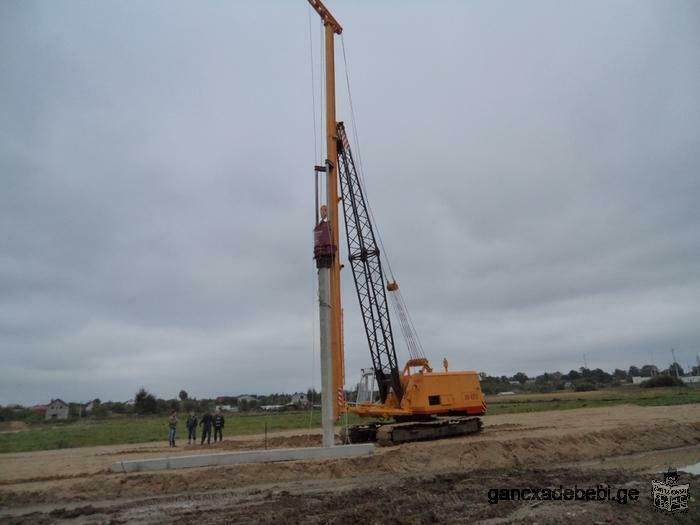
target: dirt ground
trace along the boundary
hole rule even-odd
[[[682,473],[680,483],[690,483],[690,512],[676,515],[652,510],[650,481],[669,465],[678,468],[700,462],[700,405],[645,407],[626,405],[614,407],[492,416],[485,416],[483,433],[475,436],[377,449],[373,456],[343,460],[281,462],[146,473],[112,474],[108,468],[118,460],[172,455],[166,444],[126,445],[0,455],[0,523],[50,523],[66,521],[86,523],[437,523],[653,523],[661,522],[700,523],[699,476]],[[599,484],[610,484],[613,490],[639,490],[639,500],[622,503],[607,501],[511,501],[489,502],[489,488],[595,487]],[[215,447],[180,446],[174,454],[261,448],[263,436],[229,438]],[[319,435],[291,431],[268,436],[268,447],[311,446],[320,443]]]

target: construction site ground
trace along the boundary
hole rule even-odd
[[[682,473],[680,483],[690,483],[689,512],[673,514],[652,509],[651,480],[663,478],[658,473],[670,466],[678,468],[700,462],[700,403],[674,406],[642,407],[633,405],[486,416],[482,433],[474,436],[380,448],[370,457],[339,460],[283,462],[130,474],[110,472],[112,463],[130,459],[262,448],[264,436],[240,436],[212,446],[189,446],[181,438],[175,452],[164,443],[79,448],[0,455],[0,523],[52,523],[67,520],[80,523],[371,523],[559,523],[574,524],[607,523],[700,523],[700,476]],[[489,489],[591,487],[601,484],[640,491],[640,498],[625,504],[609,501],[513,501],[489,502]],[[320,445],[318,430],[306,432],[295,430],[268,436],[268,448]]]

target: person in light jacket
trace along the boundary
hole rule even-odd
[[[169,431],[169,443],[170,447],[175,447],[176,431],[178,420],[177,413],[174,409],[170,415],[168,423]]]
[[[214,431],[214,442],[217,443],[217,435],[219,441],[223,441],[222,431],[224,427],[225,421],[223,416],[220,411],[217,411],[213,421]]]

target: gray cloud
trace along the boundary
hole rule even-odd
[[[308,7],[303,1],[264,3],[74,3],[5,2],[0,9],[0,351],[0,403],[45,401],[50,397],[128,399],[141,384],[168,398],[184,388],[196,396],[303,389],[318,382],[314,270],[311,258],[313,133],[310,83]],[[504,7],[490,2],[444,2],[430,8],[419,2],[328,3],[343,24],[363,162],[371,201],[395,270],[428,353],[435,361],[446,355],[454,367],[506,374],[579,367],[585,352],[590,366],[609,368],[654,360],[664,366],[672,345],[684,367],[700,349],[700,207],[700,69],[700,10],[694,2],[629,1],[582,3],[541,0]],[[349,273],[343,276],[348,383],[369,360]],[[338,56],[339,119],[350,120],[341,52]],[[312,29],[317,54],[319,27],[314,14]]]

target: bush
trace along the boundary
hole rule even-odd
[[[664,387],[687,386],[680,378],[669,375],[657,375],[641,383],[640,387],[649,388]]]
[[[556,390],[553,384],[549,382],[543,382],[541,383],[535,384],[533,389],[532,390],[538,393],[550,393]]]
[[[574,390],[577,392],[582,392],[598,390],[595,384],[588,382],[583,382],[576,384]]]

